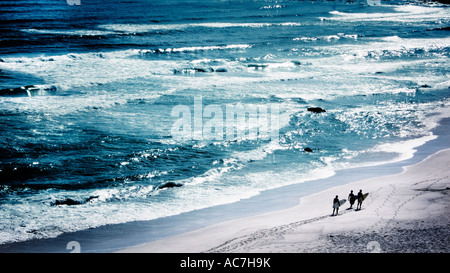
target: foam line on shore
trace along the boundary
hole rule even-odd
[[[210,215],[215,214],[222,209],[237,206],[243,208],[240,215],[233,217],[227,217],[227,211],[223,211],[223,220],[219,221],[218,219],[207,221],[197,228],[192,228],[176,235],[161,237],[151,242],[132,246],[118,250],[125,252],[177,252],[226,251],[216,248],[227,241],[236,239],[243,234],[239,232],[251,232],[304,221],[309,222],[317,218],[328,216],[332,211],[326,206],[334,197],[338,188],[346,189],[341,194],[347,195],[350,190],[350,183],[356,185],[361,182],[366,183],[370,180],[372,185],[382,184],[385,177],[394,177],[404,175],[405,171],[413,167],[416,171],[421,168],[432,170],[433,164],[429,167],[419,163],[432,162],[429,158],[435,158],[437,154],[448,153],[449,133],[450,119],[442,119],[440,125],[432,131],[439,137],[418,147],[412,158],[403,161],[377,166],[340,170],[332,177],[290,186],[264,192],[256,197],[218,208],[210,208]],[[318,215],[316,208],[299,218],[298,207],[312,196],[327,193],[328,198],[323,203],[328,210],[324,215]],[[281,224],[277,218],[283,217],[285,211],[294,210],[290,217],[286,218]],[[226,229],[226,224],[242,228],[238,231],[231,232]],[[259,212],[249,212],[248,206],[259,204]],[[441,172],[438,168],[436,174],[445,175],[446,168]],[[179,242],[180,237],[186,239],[183,251],[183,243]],[[436,166],[448,166],[443,156],[443,165],[436,164]],[[316,251],[326,251],[317,246]],[[371,187],[360,186],[367,191]],[[276,215],[268,220],[267,215]],[[313,251],[310,247],[302,251]],[[419,177],[431,175],[429,172]],[[205,243],[200,245],[196,240]],[[191,238],[192,233],[198,235]],[[448,178],[441,181],[448,182]],[[251,251],[250,248],[244,251]],[[354,191],[359,190],[354,187]]]
[[[365,245],[356,239],[366,238],[365,244],[376,242],[380,252],[384,247],[389,251],[423,252],[438,252],[445,251],[445,245],[439,244],[441,234],[437,233],[422,234],[417,243],[427,246],[420,249],[405,247],[401,241],[380,244],[376,241],[366,241],[372,238],[382,238],[384,234],[392,234],[393,230],[407,230],[411,233],[423,231],[424,228],[441,230],[448,226],[450,219],[447,214],[449,197],[446,192],[450,190],[450,172],[449,168],[450,148],[433,154],[417,164],[404,167],[402,172],[398,174],[371,178],[335,187],[300,198],[300,204],[291,208],[250,217],[235,219],[169,238],[121,250],[125,252],[342,252],[354,252],[364,250],[364,246],[370,250],[371,245]],[[360,188],[371,194],[360,211],[346,210],[347,205],[343,206],[338,217],[329,217],[331,198],[336,194],[346,195],[351,188],[355,190]],[[341,238],[345,245],[329,238]],[[349,237],[355,239],[354,244],[344,238]],[[398,237],[405,236],[399,233]]]

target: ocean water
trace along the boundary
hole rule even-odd
[[[360,1],[172,0],[168,1],[133,0],[81,0],[79,6],[60,0],[16,0],[0,2],[0,212],[0,244],[57,236],[63,233],[88,229],[105,225],[155,219],[236,201],[253,196],[265,190],[331,176],[340,169],[398,161],[412,157],[416,147],[436,138],[431,132],[442,118],[450,117],[450,37],[449,33],[450,9],[446,5],[408,1],[381,1],[379,6]],[[317,113],[307,111],[311,107],[320,107],[327,112]]]

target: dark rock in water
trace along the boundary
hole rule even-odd
[[[420,87],[425,88],[431,88],[431,86],[430,85],[424,84],[425,85],[421,85]]]
[[[210,72],[214,72],[214,69],[212,68],[193,68],[194,71],[197,72],[205,73]]]
[[[311,148],[307,147],[303,149],[305,150],[303,151],[308,152],[313,152],[313,150]]]
[[[99,197],[100,196],[90,196],[92,197],[88,197],[85,201],[86,202],[88,202]]]
[[[311,112],[318,113],[326,112],[327,111],[319,107],[311,107],[306,109]]]
[[[227,72],[229,71],[225,68],[219,68],[214,71],[218,72]]]
[[[450,31],[450,27],[441,27],[439,28],[427,29],[427,31]]]
[[[447,0],[434,0],[432,1],[444,4],[449,4],[449,1]]]
[[[62,200],[56,200],[55,202],[51,203],[51,206],[64,205],[72,206],[73,205],[78,205],[86,203],[94,199],[98,198],[98,196],[93,196],[86,198],[87,199],[81,201],[72,199],[71,198],[67,198]]]
[[[168,182],[164,184],[159,186],[158,189],[171,188],[175,187],[179,187],[183,186],[182,184],[178,184],[173,182]]]
[[[303,63],[299,61],[293,60],[295,61],[291,61],[294,65],[299,66],[311,66],[312,64],[313,63],[307,62],[303,62]]]
[[[0,92],[0,96],[30,96],[29,90],[25,87],[20,87],[16,88],[6,89],[1,89]]]
[[[69,198],[61,200],[57,200],[51,204],[52,206],[63,205],[67,205],[69,206],[74,205],[78,205],[83,203],[83,202]]]
[[[16,88],[1,89],[0,92],[0,96],[31,96],[37,92],[42,90],[47,91],[56,91],[56,87],[54,86],[43,88],[32,85],[26,85],[28,86],[24,86]]]
[[[254,68],[256,70],[263,69],[267,67],[269,65],[263,64],[248,64],[247,67],[252,68]]]
[[[202,73],[214,72],[214,69],[212,68],[186,68],[179,70],[175,69],[173,70],[174,74],[186,74],[193,73],[197,72]]]
[[[291,61],[294,65],[299,66],[309,66],[313,64],[309,62],[303,62],[303,63],[299,61],[295,60]]]

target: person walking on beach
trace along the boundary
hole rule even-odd
[[[356,210],[361,210],[361,208],[363,200],[363,194],[361,189],[358,193],[357,197],[358,201]]]
[[[338,212],[340,204],[338,197],[338,196],[337,194],[333,201],[333,212],[331,216],[334,216],[335,210],[336,212],[336,216],[338,213]]]
[[[349,210],[350,209],[352,209],[352,207],[356,199],[356,197],[353,193],[353,191],[352,189],[348,197],[350,204]]]

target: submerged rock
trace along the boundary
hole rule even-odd
[[[54,206],[61,205],[70,205],[68,206],[82,204],[82,202],[80,201],[69,198],[61,200],[57,200],[51,204]]]
[[[214,72],[214,69],[212,68],[193,68],[194,71],[197,72],[205,73],[210,72]]]
[[[254,70],[264,69],[269,66],[266,64],[248,64],[247,67],[252,68],[256,69]]]
[[[221,73],[226,72],[227,72],[229,71],[225,68],[218,68],[217,67],[216,72],[223,72]]]
[[[1,89],[0,92],[0,96],[31,96],[30,91],[34,91],[33,86],[24,86],[22,87],[6,89]]]
[[[0,89],[0,96],[31,96],[37,92],[42,90],[47,91],[56,91],[56,87],[55,86],[45,87],[40,87],[32,85],[28,85],[26,86],[25,86],[14,88]]]
[[[158,187],[158,189],[171,188],[175,187],[179,187],[183,186],[182,184],[178,184],[173,182],[168,182],[164,184],[163,184]]]
[[[75,205],[85,204],[93,199],[98,198],[98,196],[91,196],[83,200],[76,200],[69,198],[64,199],[60,200],[56,200],[55,202],[51,203],[51,206],[66,205],[70,206]]]
[[[311,107],[306,109],[311,112],[318,113],[326,112],[327,111],[319,107]]]
[[[195,68],[190,67],[192,68],[184,68],[179,70],[175,69],[173,69],[174,74],[182,74],[199,73],[209,73],[214,72],[214,69],[210,67],[208,68],[199,68],[193,67]]]
[[[303,63],[299,61],[295,60],[291,61],[294,65],[299,66],[308,66],[312,65],[311,63],[307,62],[303,62]]]

